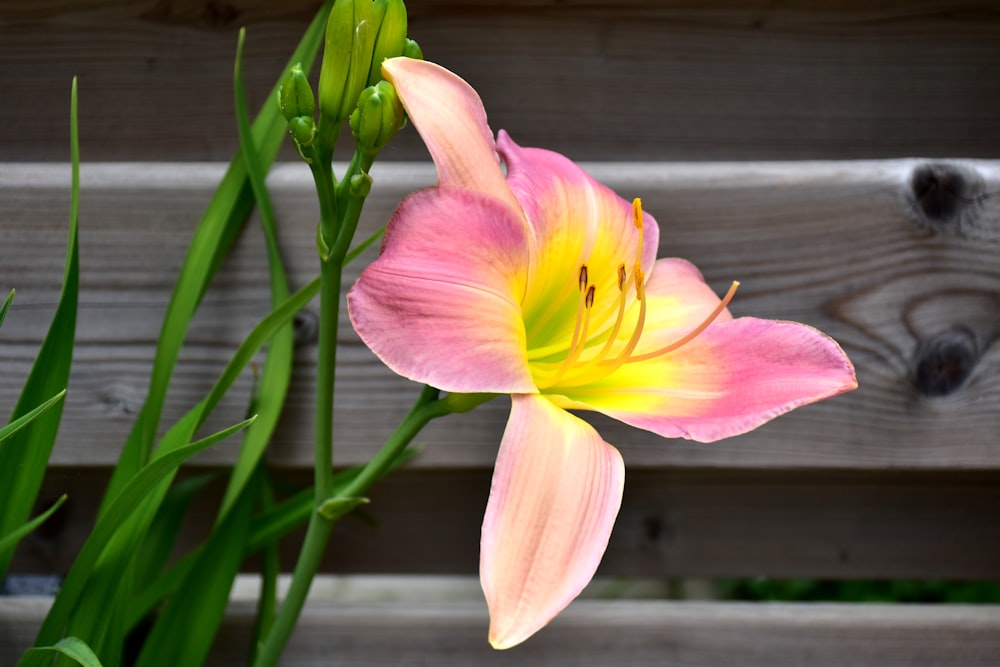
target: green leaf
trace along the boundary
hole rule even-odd
[[[371,501],[366,497],[332,497],[321,504],[317,510],[320,515],[327,519],[334,521],[338,520],[360,505],[367,504]]]
[[[71,200],[67,251],[61,295],[48,331],[38,352],[10,421],[14,422],[65,389],[68,384],[75,335],[79,282],[77,231],[79,208],[79,148],[77,124],[77,86],[74,78],[71,88],[70,114],[71,184]],[[47,410],[7,440],[0,452],[0,487],[4,494],[4,501],[0,506],[0,535],[8,535],[27,520],[39,491],[56,438],[63,408],[60,402],[55,408]],[[0,553],[0,580],[6,574],[13,552]]]
[[[2,325],[11,303],[15,292],[16,291],[12,289],[3,304],[0,308],[0,325]]]
[[[67,495],[64,494],[47,510],[43,513],[6,536],[0,538],[0,555],[13,549],[16,544],[28,534],[34,530],[50,517],[67,499]]]
[[[29,412],[16,419],[0,429],[0,445],[29,424],[46,411],[65,397],[66,390],[63,390]]]
[[[54,603],[39,632],[36,643],[46,645],[55,642],[68,621],[70,614],[77,604],[86,582],[86,577],[120,526],[143,505],[142,501],[159,482],[176,471],[184,461],[248,426],[253,422],[251,418],[198,441],[171,451],[151,462],[129,481],[111,503],[86,540],[71,568]]]
[[[248,216],[254,202],[241,153],[233,159],[195,232],[165,315],[160,333],[146,400],[115,469],[105,497],[105,503],[150,459],[171,375],[189,324],[211,279]],[[300,42],[254,123],[252,134],[263,164],[271,165],[286,134],[285,121],[273,101],[287,71],[298,62],[307,70],[315,58],[323,38],[326,20],[332,5],[328,0],[319,11]]]
[[[244,547],[244,555],[252,554],[304,524],[314,510],[314,494],[311,487],[302,490],[254,518],[251,532]],[[201,546],[187,554],[138,594],[131,603],[128,627],[133,627],[139,620],[152,611],[159,602],[174,593],[195,563]],[[333,489],[336,494],[353,482],[363,472],[364,466],[357,466],[337,473],[334,477]],[[384,473],[389,472],[406,463],[416,455],[415,450],[404,450]]]
[[[161,575],[170,557],[188,511],[197,494],[205,488],[208,483],[218,478],[219,474],[215,472],[208,472],[178,481],[169,488],[142,542],[136,551],[133,561],[135,569],[133,584],[136,590],[144,590],[155,583]]]
[[[254,409],[259,419],[252,429],[248,429],[219,511],[218,521],[222,521],[235,499],[240,496],[245,485],[260,461],[280,418],[291,379],[294,347],[294,332],[290,321],[277,329],[271,338],[259,383]],[[246,102],[242,71],[242,56],[246,30],[240,29],[234,71],[234,101],[242,155],[249,180],[258,206],[266,243],[270,279],[271,307],[276,309],[289,298],[289,287],[278,243],[276,218],[271,200],[265,183],[266,167],[262,161],[252,134]]]
[[[244,557],[244,544],[250,529],[257,485],[247,485],[227,516],[216,526],[178,590],[159,614],[136,662],[136,667],[153,667],[157,665],[201,665],[207,656],[225,612],[233,583]]]
[[[28,651],[18,664],[21,667],[34,667],[34,665],[47,665],[51,660],[47,653],[54,652],[59,653],[73,660],[83,667],[102,667],[101,663],[98,658],[87,644],[78,638],[74,637],[68,637],[51,646],[33,648]]]

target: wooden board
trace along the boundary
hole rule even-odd
[[[566,664],[693,667],[844,667],[910,667],[914,665],[961,665],[965,667],[992,667],[1000,661],[1000,608],[961,606],[812,605],[691,603],[640,601],[576,601],[546,629],[521,646],[500,653],[486,645],[487,614],[483,603],[461,602],[426,604],[347,604],[316,601],[308,604],[281,664],[299,667],[342,665],[374,667],[427,664],[443,666],[496,665],[535,667]],[[32,639],[49,603],[45,598],[0,599],[0,662],[12,665]],[[234,604],[218,636],[210,664],[221,667],[242,665],[253,617],[250,604]]]
[[[495,128],[504,127],[525,144],[548,146],[581,160],[835,159],[912,156],[993,157],[1000,153],[1000,83],[1000,14],[990,0],[844,2],[835,0],[783,2],[628,2],[529,0],[502,3],[410,0],[410,34],[420,42],[428,58],[457,71],[480,89]],[[78,0],[51,0],[44,2],[0,4],[0,161],[66,160],[69,79],[79,75],[83,153],[97,160],[225,160],[236,148],[231,106],[232,64],[238,27],[249,26],[245,60],[251,98],[261,104],[319,2],[315,0],[269,3],[262,0],[186,0],[173,2]],[[389,152],[394,159],[421,159],[425,154],[412,131]]]
[[[860,390],[783,417],[749,435],[708,446],[668,441],[595,417],[606,439],[622,448],[629,468],[673,466],[697,468],[1000,469],[999,308],[1000,164],[987,161],[932,165],[912,160],[815,163],[596,163],[585,166],[625,197],[639,195],[662,226],[660,255],[686,256],[702,268],[710,284],[721,293],[734,278],[743,282],[732,308],[734,314],[796,320],[815,325],[839,340],[858,367]],[[222,172],[222,165],[84,164],[81,222],[81,301],[75,361],[62,432],[52,462],[58,466],[112,464],[141,403],[160,320],[192,230]],[[12,405],[54,308],[64,254],[68,172],[64,165],[0,164],[0,290],[19,291],[0,335],[0,405]],[[174,420],[205,393],[238,342],[267,309],[266,266],[260,233],[253,223],[208,293],[178,366],[165,418]],[[342,466],[367,460],[417,395],[418,388],[386,371],[360,343],[344,317],[342,328],[336,459]],[[500,398],[467,415],[450,417],[426,429],[417,440],[426,446],[416,466],[489,468],[506,418],[507,402]],[[280,219],[282,241],[296,287],[315,274],[315,206],[304,166],[280,165],[270,179]],[[277,466],[309,466],[315,318],[307,312],[300,320],[296,378],[271,458]],[[429,164],[377,164],[375,188],[361,224],[362,237],[383,224],[404,194],[434,181]],[[913,177],[936,170],[963,177],[967,187],[952,215],[917,216],[911,202]],[[249,370],[213,423],[219,427],[242,419],[251,379]],[[231,460],[233,443],[226,443],[198,459],[203,466]],[[364,262],[348,269],[348,286]]]
[[[639,469],[628,471],[622,508],[599,572],[604,577],[686,578],[772,577],[776,578],[997,580],[1000,573],[1000,542],[995,529],[1000,510],[1000,477],[997,473],[744,471]],[[371,504],[337,527],[322,569],[339,573],[475,574],[478,566],[480,527],[490,485],[490,470],[416,469],[394,473],[371,490]],[[91,526],[108,472],[77,468],[52,471],[40,497],[40,508],[66,492],[70,497],[61,513],[25,539],[15,556],[13,571],[24,573],[66,573]],[[192,506],[180,544],[185,551],[200,542],[212,527],[222,490],[221,482]],[[283,541],[283,567],[293,568],[301,533]],[[311,481],[308,472],[286,473],[281,478],[302,487]]]

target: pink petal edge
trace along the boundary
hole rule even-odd
[[[461,188],[483,193],[499,199],[514,210],[520,211],[501,170],[494,140],[481,99],[470,85],[451,71],[427,61],[399,57],[386,60],[383,64],[383,74],[394,86],[407,114],[424,141],[438,169],[439,185],[451,188]]]
[[[493,648],[506,649],[523,641],[545,625],[580,593],[594,574],[606,548],[621,502],[624,479],[624,464],[618,450],[605,442],[589,424],[549,403],[544,397],[533,395],[513,395],[511,412],[497,459],[490,496],[482,528],[480,575],[491,618],[489,640]]]

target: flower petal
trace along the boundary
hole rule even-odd
[[[659,237],[658,225],[651,215],[644,214],[643,245],[641,252],[638,247],[640,236],[635,226],[631,203],[597,181],[567,158],[557,153],[541,149],[520,147],[502,130],[498,140],[499,150],[507,166],[507,179],[534,233],[528,292],[523,306],[530,347],[545,347],[572,336],[579,299],[579,273],[582,265],[587,265],[589,282],[595,286],[595,301],[591,314],[594,334],[610,326],[617,314],[619,298],[619,265],[631,273],[638,259],[647,275],[655,262]]]
[[[657,260],[646,284],[647,310],[644,329],[651,331],[674,329],[694,328],[702,323],[720,303],[721,299],[705,282],[701,273],[691,262],[678,258],[665,258]],[[731,321],[732,317],[727,308],[715,318],[715,322]]]
[[[450,71],[430,62],[401,57],[386,60],[383,64],[383,74],[393,84],[410,119],[423,139],[437,167],[440,186],[469,189],[496,197],[515,210],[519,209],[501,171],[492,132],[488,125],[486,113],[478,94],[468,83]]]
[[[496,200],[470,192],[434,188],[416,192],[402,202],[388,225],[381,256],[365,269],[347,296],[351,322],[366,345],[393,371],[408,378],[454,392],[528,393],[536,391],[525,358],[525,339],[519,304],[527,268],[527,247],[523,222]]]
[[[596,410],[634,426],[668,437],[683,437],[706,442],[744,433],[789,410],[857,388],[853,365],[835,341],[811,327],[793,322],[742,318],[712,325],[690,342],[670,354],[626,365],[602,381],[564,391],[564,397],[550,397],[558,406]],[[649,333],[664,346],[683,335],[685,331],[669,330]]]
[[[549,403],[543,396],[512,396],[512,409],[496,463],[490,497],[482,528],[480,575],[491,618],[489,641],[497,649],[515,646],[541,628],[576,597],[592,577],[605,550],[620,506],[624,481],[624,466],[619,452],[601,438],[589,424]]]

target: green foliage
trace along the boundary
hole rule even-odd
[[[276,609],[277,539],[306,522],[323,530],[308,535],[302,551],[308,567],[298,568],[292,585],[301,604],[333,523],[362,503],[369,485],[414,455],[404,449],[424,424],[454,408],[431,388],[425,389],[413,410],[369,464],[334,474],[332,463],[332,408],[336,337],[321,342],[317,389],[317,476],[314,486],[277,500],[271,489],[263,455],[283,410],[293,368],[293,317],[319,294],[322,328],[335,331],[343,267],[381,237],[382,229],[348,252],[369,187],[373,150],[357,150],[340,183],[334,176],[330,153],[323,165],[312,164],[321,211],[321,238],[331,242],[320,256],[321,276],[292,295],[278,245],[277,222],[264,181],[286,132],[289,105],[274,105],[276,93],[297,63],[294,118],[311,115],[306,76],[323,39],[332,2],[327,2],[311,23],[264,107],[251,124],[241,66],[245,32],[240,31],[234,73],[234,99],[240,147],[195,230],[158,334],[146,398],[114,468],[95,521],[21,666],[78,664],[91,667],[199,665],[205,661],[224,614],[233,582],[246,555],[263,550],[264,580],[251,649],[255,664],[274,665],[301,607],[287,604]],[[73,180],[70,235],[62,295],[52,324],[10,423],[0,430],[0,488],[13,490],[0,507],[0,576],[17,542],[55,512],[65,499],[28,521],[55,437],[71,363],[78,291],[77,222],[79,199],[79,160],[76,125],[76,82],[71,103]],[[257,204],[267,249],[271,310],[247,335],[204,398],[173,424],[161,423],[173,371],[191,322],[216,272]],[[225,476],[228,482],[211,532],[200,545],[175,559],[171,557],[187,513],[206,484],[222,475],[214,473],[175,481],[181,466],[193,456],[240,431],[244,435],[238,458]],[[247,420],[201,439],[195,439],[218,404],[265,346],[267,353],[247,406]],[[405,47],[405,10],[400,0],[379,0],[383,47],[396,52]],[[365,136],[380,147],[403,120],[397,99],[387,122],[374,126],[377,103],[370,110]],[[341,0],[342,15],[370,12],[370,0]],[[147,631],[134,655],[125,655],[126,637],[140,629]],[[359,62],[347,78],[363,83],[370,70]],[[10,308],[13,291],[0,307],[0,324]],[[362,36],[370,60],[373,32]]]
[[[89,646],[81,640],[75,637],[68,637],[49,647],[37,647],[29,650],[19,663],[19,667],[32,667],[36,665],[47,665],[52,661],[48,653],[57,653],[65,656],[83,667],[102,667],[101,663]]]
[[[11,419],[11,426],[0,453],[0,487],[4,494],[0,502],[0,536],[25,535],[28,531],[23,530],[38,494],[56,438],[61,417],[62,396],[68,384],[75,334],[79,285],[79,262],[77,242],[77,228],[79,208],[79,152],[77,120],[77,87],[74,79],[71,89],[70,113],[72,178],[71,185],[71,205],[66,259],[61,294],[52,321],[24,385]],[[4,577],[13,554],[13,549],[0,550],[0,580]],[[0,309],[0,322],[6,314],[13,296],[13,291]]]

